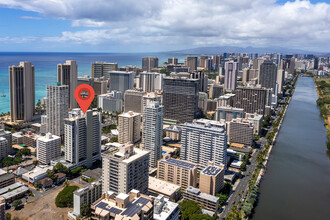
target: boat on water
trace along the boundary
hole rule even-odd
[[[1,97],[6,97],[6,95],[4,94],[2,94]]]

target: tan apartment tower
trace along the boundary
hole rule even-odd
[[[201,192],[215,196],[216,194],[220,192],[224,185],[224,174],[225,170],[222,168],[208,164],[211,166],[208,166],[204,169],[201,171],[200,175],[199,188]]]
[[[20,62],[18,66],[9,66],[10,94],[10,113],[12,122],[23,121],[31,121],[33,117],[35,109],[35,69],[34,65],[30,62]]]
[[[119,132],[118,138],[118,142],[122,144],[129,143],[135,143],[141,139],[141,133],[140,135],[141,127],[141,114],[134,112],[131,111],[120,114],[118,118],[118,134]]]
[[[180,185],[182,189],[186,189],[189,185],[190,186],[196,187],[197,181],[197,167],[195,164],[184,161],[171,158],[166,158],[168,159],[163,159],[158,161],[157,178],[169,182],[179,185]]]

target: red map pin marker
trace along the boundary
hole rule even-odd
[[[74,92],[75,98],[84,113],[87,111],[94,98],[95,94],[94,90],[90,85],[86,84],[80,84],[75,90],[75,94]],[[88,93],[87,97],[81,95],[81,93],[84,91]]]

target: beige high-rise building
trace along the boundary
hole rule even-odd
[[[225,170],[222,168],[215,166],[211,165],[213,166],[208,166],[204,169],[201,171],[200,175],[199,188],[201,192],[215,196],[216,194],[220,192],[224,185],[224,174]]]
[[[151,102],[144,108],[143,119],[143,128],[141,146],[142,148],[150,151],[150,163],[149,165],[151,169],[157,167],[157,162],[162,156],[162,152],[163,130],[163,112],[164,107],[157,102]]]
[[[196,187],[197,181],[197,167],[195,164],[185,161],[175,159],[171,158],[166,158],[168,159],[163,159],[158,161],[157,178],[160,179],[179,185],[180,185],[182,189],[186,189],[189,185],[190,186]]]
[[[58,64],[57,67],[58,72],[57,73],[57,81],[62,84],[64,85],[68,85],[69,87],[69,108],[72,109],[76,108],[78,106],[76,101],[74,95],[75,90],[78,85],[77,77],[77,73],[78,69],[76,61],[71,60],[67,60],[65,64]]]
[[[276,82],[278,85],[278,94],[282,93],[284,82],[285,75],[285,71],[282,69],[278,69],[277,73],[277,77]]]
[[[122,144],[129,143],[135,143],[141,139],[141,133],[140,135],[141,129],[141,114],[135,112],[129,111],[130,112],[123,113],[119,115],[118,120],[118,142]]]
[[[91,70],[92,73],[91,74],[93,78],[98,78],[105,77],[105,79],[109,79],[109,71],[117,71],[118,69],[118,63],[111,63],[99,61],[94,62],[96,63],[92,63]]]
[[[193,72],[197,70],[197,63],[198,57],[194,56],[187,56],[186,59],[186,65],[189,69],[189,72]]]
[[[10,113],[12,122],[23,121],[31,121],[33,117],[35,109],[35,69],[34,65],[30,62],[20,62],[19,66],[9,66],[10,92]]]
[[[104,153],[102,153],[102,192],[112,191],[118,193],[127,193],[133,189],[146,193],[148,189],[149,165],[149,158],[150,152],[136,148],[135,149],[133,144],[124,144],[126,145],[117,144],[117,146],[114,146]]]

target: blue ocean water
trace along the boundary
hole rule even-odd
[[[159,63],[163,63],[170,57],[178,57],[179,62],[183,62],[186,56],[182,54],[156,53],[131,53],[127,54],[123,53],[56,53],[22,52],[0,52],[0,95],[4,94],[7,97],[0,97],[0,113],[10,111],[9,82],[9,74],[8,67],[12,65],[18,65],[20,61],[30,61],[35,67],[35,95],[37,100],[46,96],[46,86],[57,81],[57,64],[61,63],[65,63],[66,60],[76,60],[78,65],[78,76],[91,75],[91,63],[96,61],[117,62],[118,66],[133,65],[141,67],[142,63],[142,57],[147,56],[157,56],[159,59]]]

